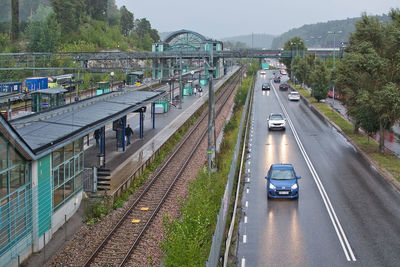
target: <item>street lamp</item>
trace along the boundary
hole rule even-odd
[[[335,51],[336,47],[335,44],[336,40],[335,38],[336,34],[339,34],[343,32],[341,31],[328,31],[328,34],[333,34],[334,40],[333,57],[333,71],[335,68]],[[333,83],[332,97],[333,101],[332,102],[332,107],[334,107],[335,93],[335,86]]]
[[[291,55],[290,70],[291,79],[293,82],[293,72],[291,64],[292,64],[293,58],[293,45],[296,45],[296,56],[297,54],[297,43],[291,42],[290,41]]]

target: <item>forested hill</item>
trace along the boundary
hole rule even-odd
[[[275,49],[283,47],[284,43],[294,37],[299,37],[305,41],[307,47],[317,48],[322,47],[334,47],[334,40],[333,35],[327,32],[342,32],[335,34],[335,41],[337,46],[342,42],[347,42],[349,36],[351,32],[355,31],[355,22],[361,18],[349,18],[344,20],[337,20],[320,23],[305,25],[301,27],[292,29],[274,38],[272,42],[271,48]],[[381,16],[377,16],[380,20],[385,21],[389,21],[390,19],[386,14]]]
[[[23,51],[42,52],[53,52],[57,51],[72,52],[92,52],[102,50],[113,50],[117,49],[125,51],[150,51],[152,43],[159,40],[158,32],[151,27],[151,23],[145,18],[135,19],[134,14],[123,6],[118,10],[114,0],[8,0],[2,2],[0,10],[0,52],[19,52]]]
[[[233,37],[223,38],[222,40],[224,43],[224,47],[227,48],[246,48],[244,47],[251,48],[270,48],[271,46],[272,41],[274,38],[274,36],[269,34],[248,34],[250,35],[245,35]]]

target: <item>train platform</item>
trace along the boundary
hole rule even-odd
[[[131,144],[127,146],[125,152],[121,148],[117,148],[116,132],[112,130],[112,124],[106,126],[105,168],[111,170],[111,180],[110,189],[106,193],[111,196],[118,195],[129,185],[129,181],[132,175],[141,168],[144,163],[182,126],[188,118],[194,114],[208,99],[208,84],[203,89],[203,96],[195,95],[187,96],[183,98],[182,108],[179,108],[179,103],[176,102],[167,113],[155,114],[155,129],[152,128],[153,119],[151,116],[151,108],[147,107],[144,117],[144,121],[143,138],[139,138],[139,123],[140,117],[138,113],[131,113],[127,118],[127,122],[133,130],[133,135],[131,138]],[[99,156],[100,147],[96,146],[94,136],[90,136],[89,142],[86,146],[85,153],[85,168],[99,167]],[[214,89],[216,90],[239,68],[234,68],[221,78],[214,80]]]
[[[116,135],[112,128],[111,124],[106,126],[105,167],[111,170],[111,184],[110,189],[107,194],[112,195],[116,194],[130,178],[133,173],[141,167],[143,163],[147,161],[185,122],[200,107],[208,100],[208,84],[203,89],[203,96],[193,95],[183,98],[182,109],[177,105],[172,107],[167,113],[155,114],[155,127],[153,130],[150,108],[147,108],[144,120],[144,132],[142,140],[139,137],[139,114],[133,113],[128,116],[127,120],[134,132],[130,145],[126,147],[125,153],[120,147],[117,151],[116,144]],[[49,243],[39,252],[34,254],[20,266],[44,266],[47,261],[61,248],[66,241],[70,240],[78,229],[84,225],[83,219],[86,202],[84,201],[78,210],[53,236]],[[94,139],[91,135],[85,146],[85,168],[95,167],[99,166],[99,160],[98,155],[99,149]],[[240,67],[234,67],[228,71],[226,75],[219,79],[214,79],[214,90],[218,90]]]

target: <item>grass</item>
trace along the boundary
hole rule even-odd
[[[378,143],[374,139],[370,138],[362,132],[356,133],[354,131],[354,125],[350,122],[342,117],[339,113],[332,109],[331,107],[324,103],[318,102],[314,98],[310,96],[310,92],[305,89],[297,89],[298,86],[295,88],[306,98],[321,112],[339,127],[340,127],[345,134],[354,141],[354,143],[368,155],[372,158],[381,166],[391,173],[399,182],[400,180],[400,159],[390,152],[380,153]]]

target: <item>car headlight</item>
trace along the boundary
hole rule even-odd
[[[271,183],[270,182],[269,187],[270,189],[274,190],[277,188]]]
[[[293,190],[297,189],[298,187],[297,183],[296,183],[292,185],[291,188]]]

